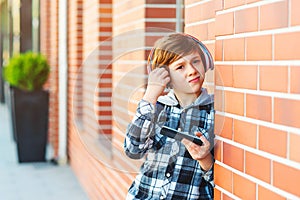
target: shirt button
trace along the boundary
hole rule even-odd
[[[172,175],[170,173],[166,173],[166,177],[168,178]]]

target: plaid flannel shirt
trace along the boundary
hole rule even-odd
[[[205,199],[209,200],[213,199],[213,167],[207,171],[203,171],[198,161],[194,160],[181,142],[160,134],[161,127],[164,125],[192,134],[196,131],[200,131],[210,142],[212,147],[211,152],[213,156],[214,136],[214,119],[213,96],[207,94],[206,89],[202,89],[202,93],[193,104],[185,108],[180,107],[172,91],[167,95],[160,98],[155,106],[143,100],[140,101],[134,119],[128,126],[124,143],[124,147],[126,155],[134,159],[139,159],[146,156],[145,161],[141,167],[140,172],[131,186],[128,191],[127,200],[132,199],[150,200],[163,199],[175,199],[182,200],[187,199],[192,200],[201,199]]]

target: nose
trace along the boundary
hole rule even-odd
[[[193,66],[190,62],[187,66],[187,75],[189,76],[193,75],[198,72],[195,66]]]

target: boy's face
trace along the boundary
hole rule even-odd
[[[171,85],[175,92],[175,93],[186,94],[194,94],[198,96],[200,95],[203,82],[204,82],[205,74],[204,66],[200,56],[198,52],[194,52],[181,58],[175,61],[169,65],[169,70],[171,81]]]

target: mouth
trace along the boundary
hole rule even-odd
[[[195,77],[197,78],[194,78],[188,81],[190,83],[194,83],[199,82],[200,77]]]

